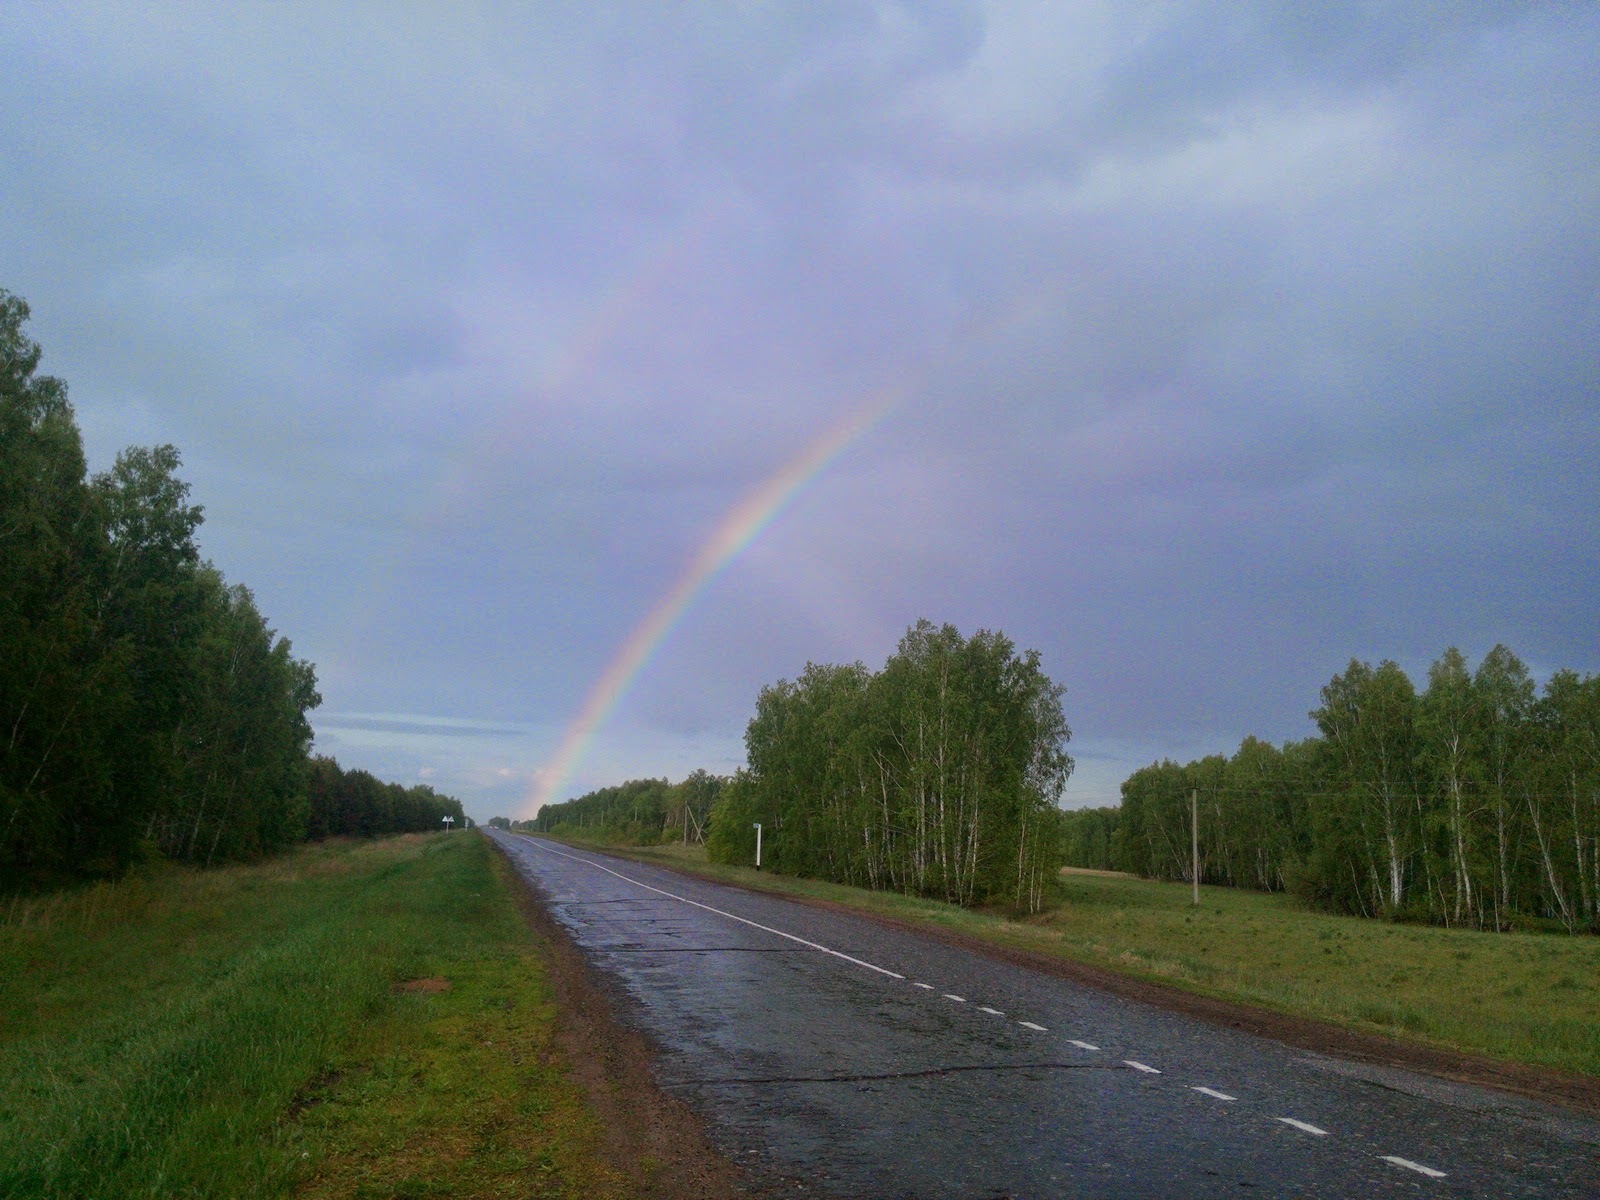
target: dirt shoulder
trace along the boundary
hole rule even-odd
[[[1407,1070],[1496,1090],[1560,1106],[1593,1117],[1600,1117],[1600,1077],[1512,1062],[1402,1040],[1248,1004],[1216,998],[1053,955],[1004,945],[932,924],[891,916],[837,901],[774,889],[756,889],[715,877],[718,884],[761,894],[776,894],[800,904],[846,913],[995,959],[1219,1025],[1244,1031],[1322,1055]],[[691,877],[705,878],[688,866],[649,857],[638,860]],[[593,847],[594,851],[628,857],[627,848]]]
[[[496,848],[507,871],[516,883],[514,894],[521,914],[548,949],[550,981],[557,1008],[556,1045],[574,1080],[583,1088],[604,1130],[603,1154],[607,1163],[634,1182],[639,1196],[663,1200],[732,1200],[759,1194],[708,1140],[703,1123],[686,1104],[662,1091],[650,1070],[656,1054],[647,1037],[616,1019],[610,1001],[594,977],[586,960],[503,852]]]

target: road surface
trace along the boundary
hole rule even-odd
[[[990,959],[854,917],[537,839],[490,832],[621,1001],[620,1012],[658,1045],[657,1081],[705,1117],[712,1140],[760,1183],[797,1194],[886,1197],[1038,1197],[1385,1196],[1600,1197],[1600,1123],[1552,1107],[1410,1073],[1319,1056]]]

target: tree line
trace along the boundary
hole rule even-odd
[[[362,769],[343,770],[331,756],[313,756],[308,772],[305,838],[318,841],[330,836],[371,836],[393,833],[440,831],[447,816],[460,828],[470,828],[473,823],[465,814],[460,801],[425,784],[408,786],[382,781]]]
[[[1520,658],[1498,645],[1473,669],[1454,647],[1433,663],[1421,690],[1397,664],[1353,661],[1324,687],[1312,716],[1319,735],[1280,747],[1248,737],[1232,757],[1214,755],[1183,765],[1164,761],[1136,771],[1123,785],[1121,808],[1065,814],[1068,862],[1169,879],[1191,879],[1190,806],[1198,794],[1202,882],[1296,892],[1322,907],[1351,913],[1495,929],[1550,922],[1571,931],[1600,931],[1600,677],[1557,670],[1540,691]]]
[[[698,769],[675,786],[664,779],[635,780],[596,790],[572,800],[542,807],[533,818],[519,822],[496,816],[490,823],[503,828],[576,836],[592,840],[622,844],[647,845],[674,841],[703,843],[713,808],[730,780]]]
[[[630,844],[703,840],[712,861],[748,864],[755,858],[755,822],[763,825],[762,863],[771,870],[936,897],[965,905],[999,900],[1038,908],[1062,861],[1059,795],[1074,763],[1064,750],[1070,734],[1060,703],[1065,690],[1048,679],[1034,650],[1019,654],[1003,633],[980,631],[965,639],[955,627],[922,621],[911,627],[879,673],[859,663],[842,666],[809,664],[796,681],[783,680],[762,689],[746,732],[747,765],[728,778],[697,772],[675,787],[664,780],[635,780],[543,808],[529,821],[491,820],[500,827]]]
[[[733,778],[712,814],[707,851],[712,860],[750,862],[755,850],[755,822],[763,825],[763,861],[776,870],[869,887],[937,897],[962,905],[1003,900],[1037,909],[1061,862],[1057,801],[1073,764],[1064,747],[1071,735],[1060,705],[1064,690],[1043,674],[1037,651],[1019,652],[1005,634],[981,630],[965,639],[954,626],[921,621],[909,629],[880,672],[861,665],[809,665],[799,677],[763,688],[746,731],[747,766]]]
[[[30,886],[72,876],[116,873],[145,848],[185,862],[205,863],[270,854],[314,833],[308,712],[320,702],[313,667],[269,626],[250,591],[201,558],[194,536],[203,514],[176,473],[181,458],[172,446],[125,449],[110,469],[90,476],[75,415],[62,380],[37,373],[41,348],[24,334],[28,304],[0,290],[0,887]]]

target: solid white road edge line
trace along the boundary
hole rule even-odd
[[[1385,1155],[1379,1157],[1383,1160],[1398,1166],[1420,1173],[1431,1178],[1445,1178],[1447,1173],[1397,1156]]]
[[[525,838],[526,842],[546,852],[591,866],[624,881],[659,895],[688,904],[766,932],[776,935],[892,978],[904,980],[906,976],[788,933],[661,889],[624,875],[594,861],[548,847],[537,839]],[[1020,1020],[1019,1024],[1040,1032],[1048,1032],[1046,1028],[1032,1022]],[[1003,1012],[987,1006],[980,1006],[980,1011],[1003,1017]],[[947,993],[943,997],[953,1001],[966,1003],[965,997]],[[915,981],[914,986],[928,990],[934,990],[931,985]],[[1097,1049],[1084,1043],[1075,1043],[1089,1049]]]
[[[766,926],[739,916],[638,881],[593,861],[552,849],[534,838],[530,842],[545,852],[586,864],[646,890],[693,906],[783,938],[889,977],[903,981],[906,976],[792,934]]]
[[[1125,1064],[1137,1070],[1145,1073],[1158,1074],[1163,1073],[1157,1069],[1137,1061],[1131,1060],[1123,1060]]]
[[[1302,1131],[1318,1136],[1329,1136],[1327,1131],[1303,1121],[1288,1117],[1279,1117],[1275,1119]]]
[[[1070,1044],[1085,1050],[1094,1051],[1099,1051],[1099,1047],[1081,1040],[1069,1039]]]
[[[1234,1101],[1238,1098],[1233,1096],[1211,1088],[1202,1086],[1194,1086],[1190,1089],[1220,1100],[1227,1101]]]

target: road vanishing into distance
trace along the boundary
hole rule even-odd
[[[780,1193],[857,1197],[1053,1197],[1374,1196],[1600,1197],[1600,1123],[1538,1103],[1397,1070],[1323,1057],[987,958],[856,917],[528,837],[490,831],[618,1000],[618,1013],[657,1045],[656,1079],[705,1118],[713,1142],[763,1186]]]

